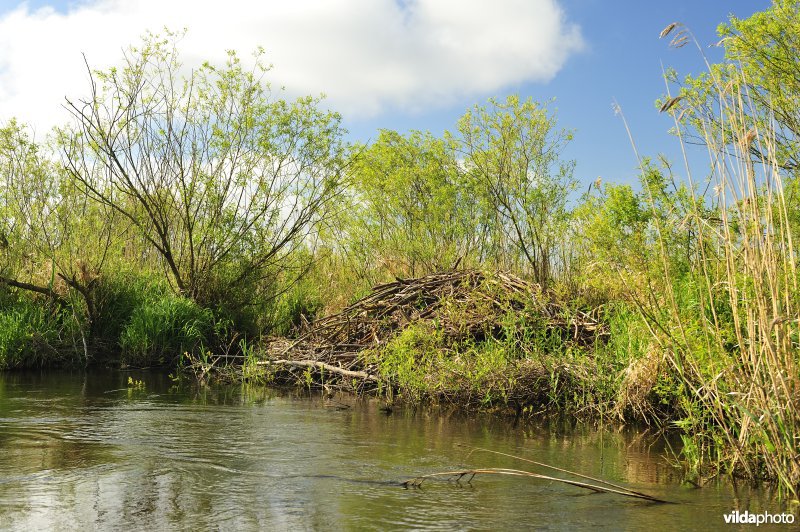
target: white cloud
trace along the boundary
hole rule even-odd
[[[25,4],[0,15],[0,120],[14,115],[43,129],[64,120],[63,96],[86,94],[87,76],[81,52],[95,69],[119,63],[123,47],[137,43],[146,30],[190,29],[180,46],[187,65],[206,60],[221,62],[227,49],[236,49],[244,55],[262,45],[275,69],[267,76],[274,86],[285,86],[291,95],[326,93],[329,105],[350,117],[369,117],[394,108],[418,110],[446,104],[454,98],[501,90],[508,85],[529,81],[547,81],[555,75],[569,56],[583,46],[579,29],[568,23],[556,0],[270,0],[255,2],[248,0],[88,0],[61,13],[49,8],[33,10]]]

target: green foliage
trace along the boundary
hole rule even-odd
[[[381,375],[396,384],[406,399],[413,401],[418,401],[427,395],[434,395],[443,385],[440,379],[443,360],[443,335],[430,323],[420,323],[405,328],[398,336],[393,339],[376,355]]]
[[[4,296],[5,301],[0,304],[0,370],[5,369],[59,364],[65,358],[54,346],[59,346],[62,326],[59,319],[47,306],[29,299],[11,300]]]
[[[353,258],[353,268],[373,282],[383,280],[386,275],[417,276],[449,268],[454,265],[471,266],[481,265],[525,271],[542,284],[565,274],[571,265],[571,250],[566,239],[571,224],[567,201],[576,184],[573,174],[574,163],[561,158],[562,151],[572,137],[571,132],[556,129],[556,119],[545,106],[510,95],[504,102],[492,99],[484,106],[474,106],[458,121],[455,132],[447,132],[440,138],[416,130],[404,135],[384,129],[375,143],[354,149],[351,173],[350,205],[339,224],[339,233],[346,244],[345,252]]]
[[[394,275],[417,276],[449,268],[460,258],[473,254],[476,246],[475,202],[457,163],[454,141],[447,137],[442,139],[417,131],[402,135],[394,131],[382,130],[377,140],[368,146],[358,148],[352,171],[353,211],[349,229],[350,245],[353,253],[363,262],[386,270]]]
[[[528,99],[524,101],[513,95],[502,102],[491,98],[486,106],[475,106],[458,121],[459,147],[475,198],[481,205],[482,236],[488,241],[489,251],[485,254],[499,267],[528,270],[537,282],[544,284],[569,267],[569,251],[564,240],[571,220],[567,200],[577,183],[573,176],[574,162],[563,160],[560,155],[572,137],[572,132],[556,129],[556,117],[545,107]]]
[[[613,283],[619,272],[631,273],[624,270],[627,266],[633,264],[645,264],[647,259],[647,231],[650,214],[640,194],[635,193],[629,185],[619,185],[607,184],[601,187],[596,185],[597,195],[587,195],[582,203],[577,206],[574,212],[576,223],[580,229],[576,233],[581,245],[585,268],[584,274],[591,277],[592,284]]]
[[[187,298],[170,294],[153,301],[147,301],[133,311],[130,320],[121,332],[120,338],[121,362],[126,365],[141,366],[162,365],[175,362],[182,353],[201,351],[209,344],[213,338],[215,324],[212,312],[199,306]]]

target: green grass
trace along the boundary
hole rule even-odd
[[[64,316],[48,306],[47,302],[30,298],[14,298],[6,297],[0,307],[0,369],[8,369],[60,364],[68,357],[64,350],[64,340],[74,328],[64,323]]]
[[[214,334],[215,324],[214,316],[211,310],[202,308],[189,299],[169,294],[151,301],[146,301],[134,309],[128,322],[120,333],[120,362],[125,365],[133,366],[174,365],[182,353],[202,351],[209,346]]]
[[[374,365],[385,383],[384,392],[405,402],[446,404],[471,409],[508,410],[520,413],[567,411],[574,412],[594,402],[596,398],[589,376],[594,360],[582,349],[563,341],[559,335],[546,330],[531,312],[510,310],[503,316],[501,330],[488,334],[474,331],[470,334],[453,334],[453,327],[459,324],[458,312],[465,310],[456,304],[445,312],[441,322],[434,320],[421,320],[408,325],[380,348],[365,353],[365,363]]]

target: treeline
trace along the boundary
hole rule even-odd
[[[570,310],[600,310],[611,338],[589,349],[563,344],[561,353],[594,377],[592,386],[558,399],[560,407],[592,402],[598,412],[659,422],[672,421],[685,432],[684,455],[700,482],[707,465],[779,480],[792,491],[800,484],[797,450],[800,446],[800,306],[795,243],[800,235],[798,188],[798,135],[800,124],[800,1],[776,0],[768,11],[720,27],[726,58],[703,75],[679,81],[676,72],[666,73],[676,91],[659,101],[660,110],[673,116],[680,144],[701,143],[709,149],[709,167],[675,169],[667,160],[640,158],[640,187],[596,182],[585,192],[577,190],[573,163],[562,156],[573,133],[559,128],[548,106],[514,96],[474,106],[443,136],[385,130],[369,145],[348,145],[339,117],[313,98],[286,101],[270,88],[263,62],[246,68],[233,53],[221,67],[206,64],[188,74],[178,62],[175,36],[152,36],[126,53],[119,68],[92,73],[86,99],[66,101],[73,120],[40,142],[19,122],[0,127],[0,369],[111,358],[129,365],[174,364],[180,353],[232,352],[267,335],[292,335],[304,321],[344,307],[378,282],[461,267],[508,270],[535,282]],[[677,48],[694,42],[683,26],[673,23],[661,35]]]
[[[556,129],[555,118],[543,105],[513,97],[469,110],[453,133],[440,138],[416,131],[406,135],[384,130],[371,145],[347,145],[338,114],[326,111],[313,97],[287,101],[272,94],[261,60],[247,70],[233,52],[224,66],[206,65],[184,76],[173,37],[152,36],[126,54],[121,66],[105,72],[92,71],[88,98],[65,102],[73,120],[39,143],[25,126],[13,121],[2,127],[2,273],[9,331],[0,351],[0,366],[40,364],[43,357],[91,357],[100,350],[121,352],[125,363],[149,364],[187,348],[226,349],[232,338],[288,333],[302,313],[307,320],[325,307],[346,302],[376,282],[397,276],[414,276],[465,265],[520,271],[545,284],[563,275],[570,262],[565,244],[569,223],[568,196],[575,186],[571,164],[559,157],[571,134]],[[41,320],[53,324],[48,335],[12,325]],[[198,342],[177,345],[168,338],[197,338]]]

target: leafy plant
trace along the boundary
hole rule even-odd
[[[186,351],[202,351],[204,346],[211,343],[214,326],[214,317],[212,312],[199,306],[191,300],[178,296],[169,295],[151,302],[146,302],[134,310],[128,323],[120,334],[121,362],[127,365],[140,366],[161,365],[176,361],[179,355]]]

